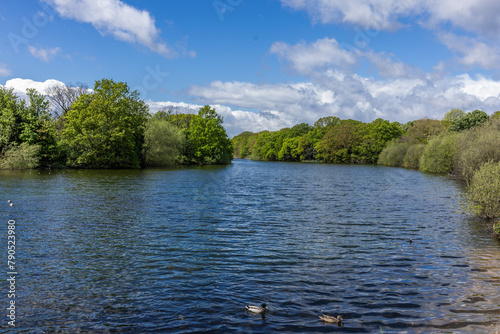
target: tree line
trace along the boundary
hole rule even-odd
[[[467,113],[459,109],[452,109],[445,114],[442,120],[437,120],[424,118],[403,124],[377,119],[370,123],[365,123],[349,119],[343,120],[333,116],[321,118],[312,126],[304,123],[277,131],[243,132],[232,139],[235,149],[235,158],[245,158],[268,161],[312,161],[332,163],[361,163],[370,164],[377,163],[383,165],[419,169],[425,172],[445,173],[464,182],[467,188],[465,206],[466,210],[484,218],[500,217],[500,112],[494,113],[491,117],[482,111],[477,110]],[[496,233],[500,236],[500,222],[496,226]]]
[[[248,158],[256,160],[273,161],[317,161],[333,163],[376,163],[379,155],[389,141],[400,136],[403,132],[399,123],[381,119],[377,119],[370,123],[364,123],[353,119],[343,120],[335,116],[323,117],[315,122],[313,126],[303,123],[276,131],[263,131],[258,133],[244,132],[236,136],[232,139],[235,149],[235,158]]]
[[[233,146],[224,129],[222,116],[209,106],[201,107],[197,114],[175,114],[170,110],[163,110],[151,115],[145,102],[141,100],[137,91],[131,91],[126,83],[103,79],[95,82],[93,91],[81,84],[77,86],[65,85],[51,87],[45,96],[33,89],[27,89],[27,100],[18,97],[11,89],[0,87],[0,168],[7,169],[72,167],[73,168],[128,168],[157,167],[182,164],[229,164],[233,156]]]

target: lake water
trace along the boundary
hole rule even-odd
[[[500,244],[484,227],[484,222],[456,213],[462,185],[445,177],[397,168],[295,163],[271,163],[236,160],[230,166],[137,170],[98,170],[34,171],[0,171],[2,250],[7,248],[7,220],[14,219],[16,223],[16,327],[7,326],[8,284],[3,284],[0,331],[34,333],[197,333],[321,333],[325,332],[398,333],[488,333],[500,320]],[[265,318],[245,312],[245,304],[259,304],[266,302],[270,310]],[[324,324],[317,317],[322,313],[343,316],[344,326]],[[4,250],[4,275],[7,279],[7,255]],[[7,199],[13,200],[15,205],[10,208]]]

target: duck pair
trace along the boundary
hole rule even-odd
[[[257,314],[265,315],[265,314],[268,309],[267,305],[264,302],[261,306],[247,305],[245,306],[248,311]],[[336,317],[331,316],[322,314],[324,315],[319,316],[320,320],[321,320],[326,323],[334,323],[341,324],[343,318],[339,315]]]

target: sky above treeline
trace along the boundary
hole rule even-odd
[[[312,125],[320,117],[335,116],[368,122],[381,118],[402,123],[424,117],[439,119],[451,108],[460,108],[468,112],[478,108],[490,114],[500,109],[500,2],[496,0],[370,0],[197,0],[175,1],[139,0],[24,0],[20,1],[1,1],[0,7],[0,84],[12,88],[22,98],[27,88],[35,88],[44,94],[46,87],[60,83],[86,83],[92,88],[96,80],[104,78],[127,82],[132,89],[138,90],[153,112],[165,108],[194,112],[201,106],[209,104],[224,116],[226,130],[230,136],[246,131],[276,130],[304,122]]]

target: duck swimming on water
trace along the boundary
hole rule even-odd
[[[343,319],[339,314],[336,318],[332,316],[322,314],[324,315],[320,316],[319,315],[320,320],[321,320],[327,323],[341,323]]]
[[[264,302],[261,306],[247,305],[245,306],[248,311],[257,314],[265,314],[265,313],[268,308],[266,304]]]

